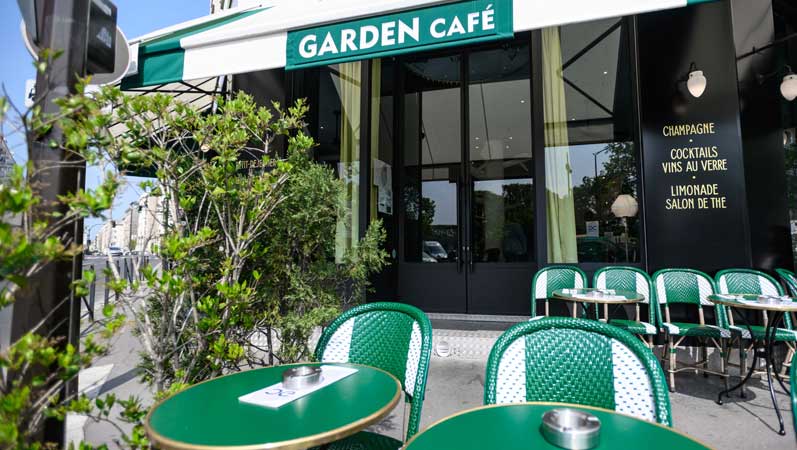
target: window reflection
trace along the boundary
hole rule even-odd
[[[639,262],[639,213],[632,206],[637,200],[637,150],[633,140],[632,90],[627,22],[622,19],[609,19],[542,30],[544,111],[545,119],[545,157],[548,245],[548,261],[554,263],[600,262]]]
[[[533,260],[534,193],[532,180],[533,171],[531,135],[530,51],[527,42],[512,42],[493,49],[470,53],[468,97],[470,175],[472,179],[471,224],[472,254],[474,262],[521,262]]]
[[[404,61],[405,91],[403,98],[403,140],[404,172],[401,203],[404,216],[404,260],[410,262],[441,263],[456,262],[459,239],[459,194],[461,165],[459,55],[428,58],[420,56]]]

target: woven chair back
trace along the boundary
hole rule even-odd
[[[657,318],[656,309],[658,309],[651,280],[648,274],[640,269],[634,267],[618,266],[610,266],[599,269],[592,278],[594,287],[601,289],[625,290],[639,293],[645,298],[641,303],[650,305],[648,309],[648,316],[645,320],[652,324],[657,324]],[[638,310],[639,306],[637,303],[636,307]]]
[[[703,307],[714,307],[716,325],[724,328],[728,326],[725,311],[722,305],[716,305],[708,300],[708,296],[716,293],[716,287],[713,279],[703,272],[691,269],[679,268],[663,269],[656,272],[653,277],[656,299],[660,307],[665,309],[659,312],[663,321],[669,322],[669,304],[685,304],[696,305],[698,312],[698,320],[692,320],[693,323],[705,324]]]
[[[750,269],[726,269],[719,272],[715,275],[718,292],[724,294],[742,294],[779,296],[784,295],[784,291],[778,282],[771,276],[761,271]],[[792,322],[790,314],[785,314],[784,319],[787,328],[792,329]],[[764,310],[761,314],[767,320],[767,314]],[[733,326],[732,317],[729,313],[729,320]]]
[[[628,332],[598,321],[560,317],[549,317],[513,326],[498,339],[491,352],[487,366],[484,403],[489,404],[541,401],[574,403],[611,409],[650,421],[671,425],[670,403],[663,372],[654,354],[638,339]]]
[[[379,368],[393,374],[401,383],[403,389],[412,405],[407,430],[407,439],[415,434],[418,428],[425,389],[432,343],[432,329],[428,318],[422,311],[410,305],[391,302],[378,302],[362,305],[351,309],[334,320],[323,332],[316,349],[316,360],[323,362],[333,362],[363,364]]]
[[[545,315],[549,314],[548,300],[552,295],[553,291],[560,289],[587,288],[587,278],[585,273],[577,267],[573,266],[556,265],[542,268],[536,272],[532,280],[531,293],[531,315],[535,316],[537,309],[537,300],[545,299]]]

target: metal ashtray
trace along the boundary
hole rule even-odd
[[[285,370],[282,375],[283,381],[283,387],[289,389],[298,390],[311,387],[321,382],[322,369],[318,366],[298,366]]]
[[[594,448],[599,444],[600,436],[600,422],[597,417],[588,413],[573,409],[563,408],[547,411],[542,418],[541,433],[548,442],[558,447],[573,450],[584,450]]]

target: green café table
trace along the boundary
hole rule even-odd
[[[608,305],[624,305],[637,303],[643,301],[644,297],[640,294],[634,291],[618,290],[608,290],[592,288],[573,288],[571,289],[557,289],[552,292],[552,298],[570,302],[574,302],[572,313],[572,317],[577,318],[577,305],[589,303],[602,304],[604,307],[604,314],[608,319]],[[594,294],[601,292],[611,292],[606,296],[598,296]],[[612,298],[609,296],[620,297],[622,298]]]
[[[547,442],[540,431],[543,414],[550,409],[566,407],[582,410],[597,416],[601,423],[600,442],[594,450],[612,449],[683,450],[705,449],[709,447],[671,428],[601,408],[559,403],[533,402],[483,406],[455,414],[431,426],[410,440],[403,450],[479,450],[490,449],[513,450],[530,450],[561,449]]]
[[[216,378],[193,386],[157,404],[148,415],[144,425],[148,435],[155,446],[162,449],[175,450],[225,449],[230,450],[285,449],[304,449],[341,439],[363,429],[385,417],[400,399],[401,387],[399,381],[389,373],[370,366],[345,364],[334,364],[358,368],[358,372],[276,409],[239,402],[237,397],[281,382],[283,370],[291,366],[278,366],[241,372]]]

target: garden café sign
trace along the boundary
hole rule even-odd
[[[505,38],[513,37],[512,0],[471,0],[347,22],[289,32],[287,39],[287,69],[295,69],[399,54]]]

